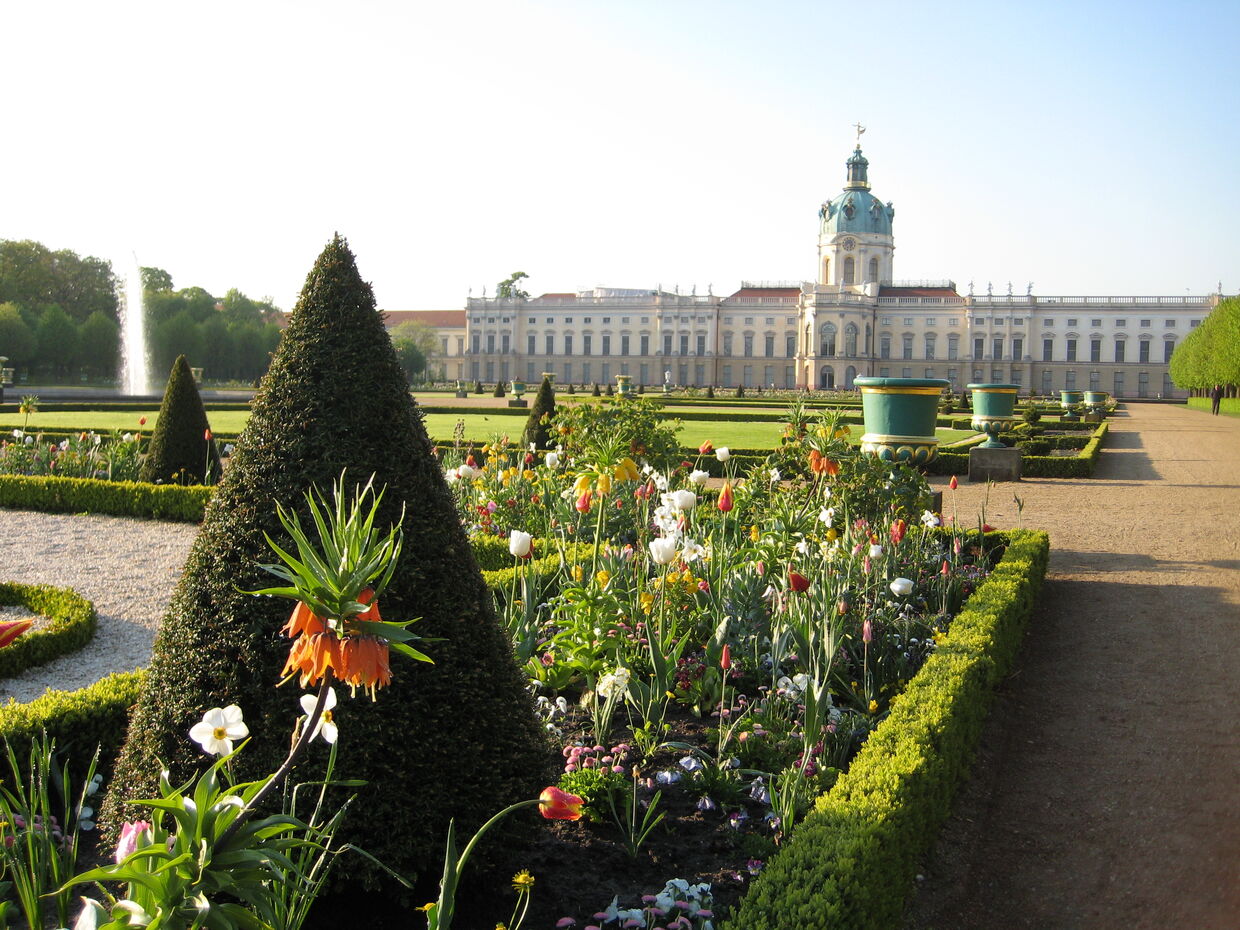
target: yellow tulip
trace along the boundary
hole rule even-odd
[[[760,530],[757,524],[751,526],[749,534],[751,541],[758,542],[760,538]]]
[[[830,542],[834,542],[838,538],[839,534],[837,530],[832,528],[827,531],[826,535],[826,539]]]
[[[595,574],[595,578],[601,588],[605,588],[609,582],[611,577],[611,573],[604,569],[605,570],[600,570]]]
[[[533,481],[537,474],[533,471],[528,469],[522,472],[522,478],[526,481]]]

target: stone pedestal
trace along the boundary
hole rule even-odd
[[[1105,419],[1105,415],[1101,413],[1091,413],[1093,412],[1084,414],[1083,418],[1083,422],[1090,423],[1101,423]]]
[[[456,398],[467,398],[470,396],[470,392],[467,390],[458,390],[454,393]]]
[[[526,408],[529,406],[528,401],[521,399],[512,399],[507,402],[507,406],[511,408]]]
[[[974,447],[970,450],[968,476],[970,482],[981,482],[992,480],[997,482],[1010,481],[1019,481],[1021,477],[1021,453],[1017,448],[987,449]]]

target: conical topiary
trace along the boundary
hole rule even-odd
[[[544,377],[531,408],[522,437],[522,444],[533,444],[538,449],[547,449],[550,444],[550,421],[555,416],[556,407],[554,389],[549,379]]]
[[[243,711],[253,739],[234,762],[237,778],[270,774],[287,753],[300,693],[296,685],[276,688],[290,643],[279,631],[290,612],[289,601],[241,594],[274,582],[257,564],[276,561],[263,536],[291,545],[275,516],[277,503],[309,520],[303,493],[314,484],[326,494],[345,468],[351,485],[375,475],[375,486],[387,488],[376,526],[403,519],[404,547],[381,606],[384,620],[423,618],[415,625],[434,666],[392,657],[392,682],[376,699],[340,697],[337,778],[366,780],[338,838],[354,841],[401,874],[439,875],[448,818],[456,818],[457,837],[468,836],[492,814],[514,800],[536,797],[548,772],[546,745],[505,634],[501,630],[417,407],[410,396],[369,285],[362,280],[346,243],[338,237],[327,246],[311,271],[223,480],[213,497],[156,640],[153,658],[103,810],[109,832],[139,813],[123,801],[157,796],[160,763],[169,765],[175,783],[208,761],[186,735],[207,709],[236,703]],[[316,739],[315,750],[293,776],[294,781],[322,777],[325,749]],[[376,884],[383,874],[357,856],[339,874]]]
[[[505,394],[504,382],[498,380],[493,391],[493,396],[497,398],[503,398]]]
[[[209,438],[209,422],[191,370],[185,356],[177,357],[172,367],[147,455],[140,472],[140,480],[153,483],[201,484],[218,479],[221,473],[221,462],[214,440]]]
[[[593,383],[591,394],[596,397],[601,396],[601,392],[598,383]]]

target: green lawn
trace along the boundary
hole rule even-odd
[[[709,438],[714,445],[740,448],[772,448],[778,445],[783,425],[776,422],[734,422],[682,420],[683,427],[678,435],[682,444],[689,447],[697,446]],[[29,430],[48,429],[64,431],[92,430],[100,432],[117,431],[123,432],[152,431],[159,413],[153,409],[148,411],[107,412],[38,412],[29,418]],[[450,441],[458,419],[465,419],[467,439],[481,442],[505,434],[514,442],[519,438],[527,418],[526,412],[508,414],[478,413],[463,408],[460,414],[426,414],[426,424],[432,439]],[[207,411],[213,431],[222,434],[234,434],[240,432],[249,414],[243,410]],[[974,435],[973,431],[939,429],[940,443],[947,444]],[[22,414],[0,414],[0,428],[6,432],[22,426]],[[858,441],[863,429],[854,425],[852,435],[854,441]],[[141,428],[138,421],[144,415],[148,420]]]

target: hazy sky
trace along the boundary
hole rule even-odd
[[[120,262],[130,255],[171,272],[176,286],[201,285],[219,296],[232,286],[290,309],[316,256],[335,230],[346,236],[384,309],[451,309],[520,268],[532,293],[602,286],[731,290],[744,280],[805,279],[814,276],[818,205],[841,189],[858,119],[875,194],[895,203],[896,278],[953,280],[1043,294],[1177,294],[1240,290],[1240,2],[1176,2],[698,2],[611,0],[384,2],[8,2],[0,6],[7,83],[0,148],[0,238],[31,239]]]

